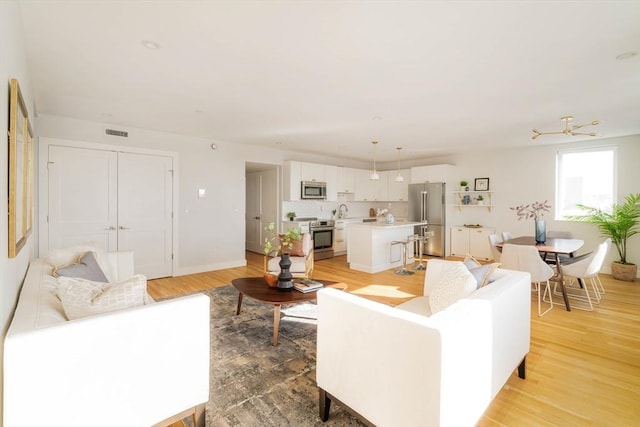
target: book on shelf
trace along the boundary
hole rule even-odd
[[[294,283],[294,289],[303,293],[315,291],[323,287],[323,283],[315,281],[311,279],[304,278],[302,279],[295,279],[293,285]]]

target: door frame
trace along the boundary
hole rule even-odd
[[[179,261],[178,245],[179,235],[179,165],[178,161],[179,157],[177,152],[157,150],[135,147],[87,142],[40,136],[38,141],[38,241],[36,257],[40,258],[48,255],[49,240],[48,207],[48,155],[50,146],[59,146],[110,151],[125,153],[143,154],[167,156],[172,158],[173,168],[172,209],[172,219],[171,223],[172,231],[172,276],[178,271]]]
[[[275,169],[276,173],[276,189],[275,212],[275,220],[276,230],[280,231],[282,219],[281,213],[282,191],[282,170],[281,165],[277,164],[245,161],[245,178],[246,176],[247,172],[253,172],[263,170],[270,170]],[[246,203],[248,186],[245,179],[245,205],[244,209],[246,215],[247,208]],[[247,250],[246,245],[246,235],[245,238],[245,251]],[[246,228],[246,219],[245,217],[245,230]]]

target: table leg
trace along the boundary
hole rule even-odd
[[[556,252],[555,257],[556,265],[558,277],[558,283],[559,283],[567,311],[571,311],[570,304],[566,290],[564,285],[564,281],[561,267],[560,262],[560,254]]]
[[[273,346],[277,346],[278,344],[279,327],[280,317],[280,310],[281,306],[279,305],[275,305],[274,308],[274,321],[273,342]]]
[[[243,294],[241,293],[239,293],[237,308],[236,316],[240,314],[243,298]]]

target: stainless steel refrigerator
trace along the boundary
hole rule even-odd
[[[446,228],[445,183],[425,183],[421,184],[410,184],[408,198],[408,217],[409,221],[426,221],[428,225],[415,227],[414,233],[424,236],[425,232],[434,232],[434,236],[426,240],[422,250],[424,255],[443,257],[446,255],[445,247],[446,239]]]

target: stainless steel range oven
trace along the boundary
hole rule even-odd
[[[333,246],[334,242],[335,222],[334,220],[318,220],[310,222],[310,231],[312,236],[314,247],[314,258],[315,260],[330,258],[334,256],[334,251]]]

